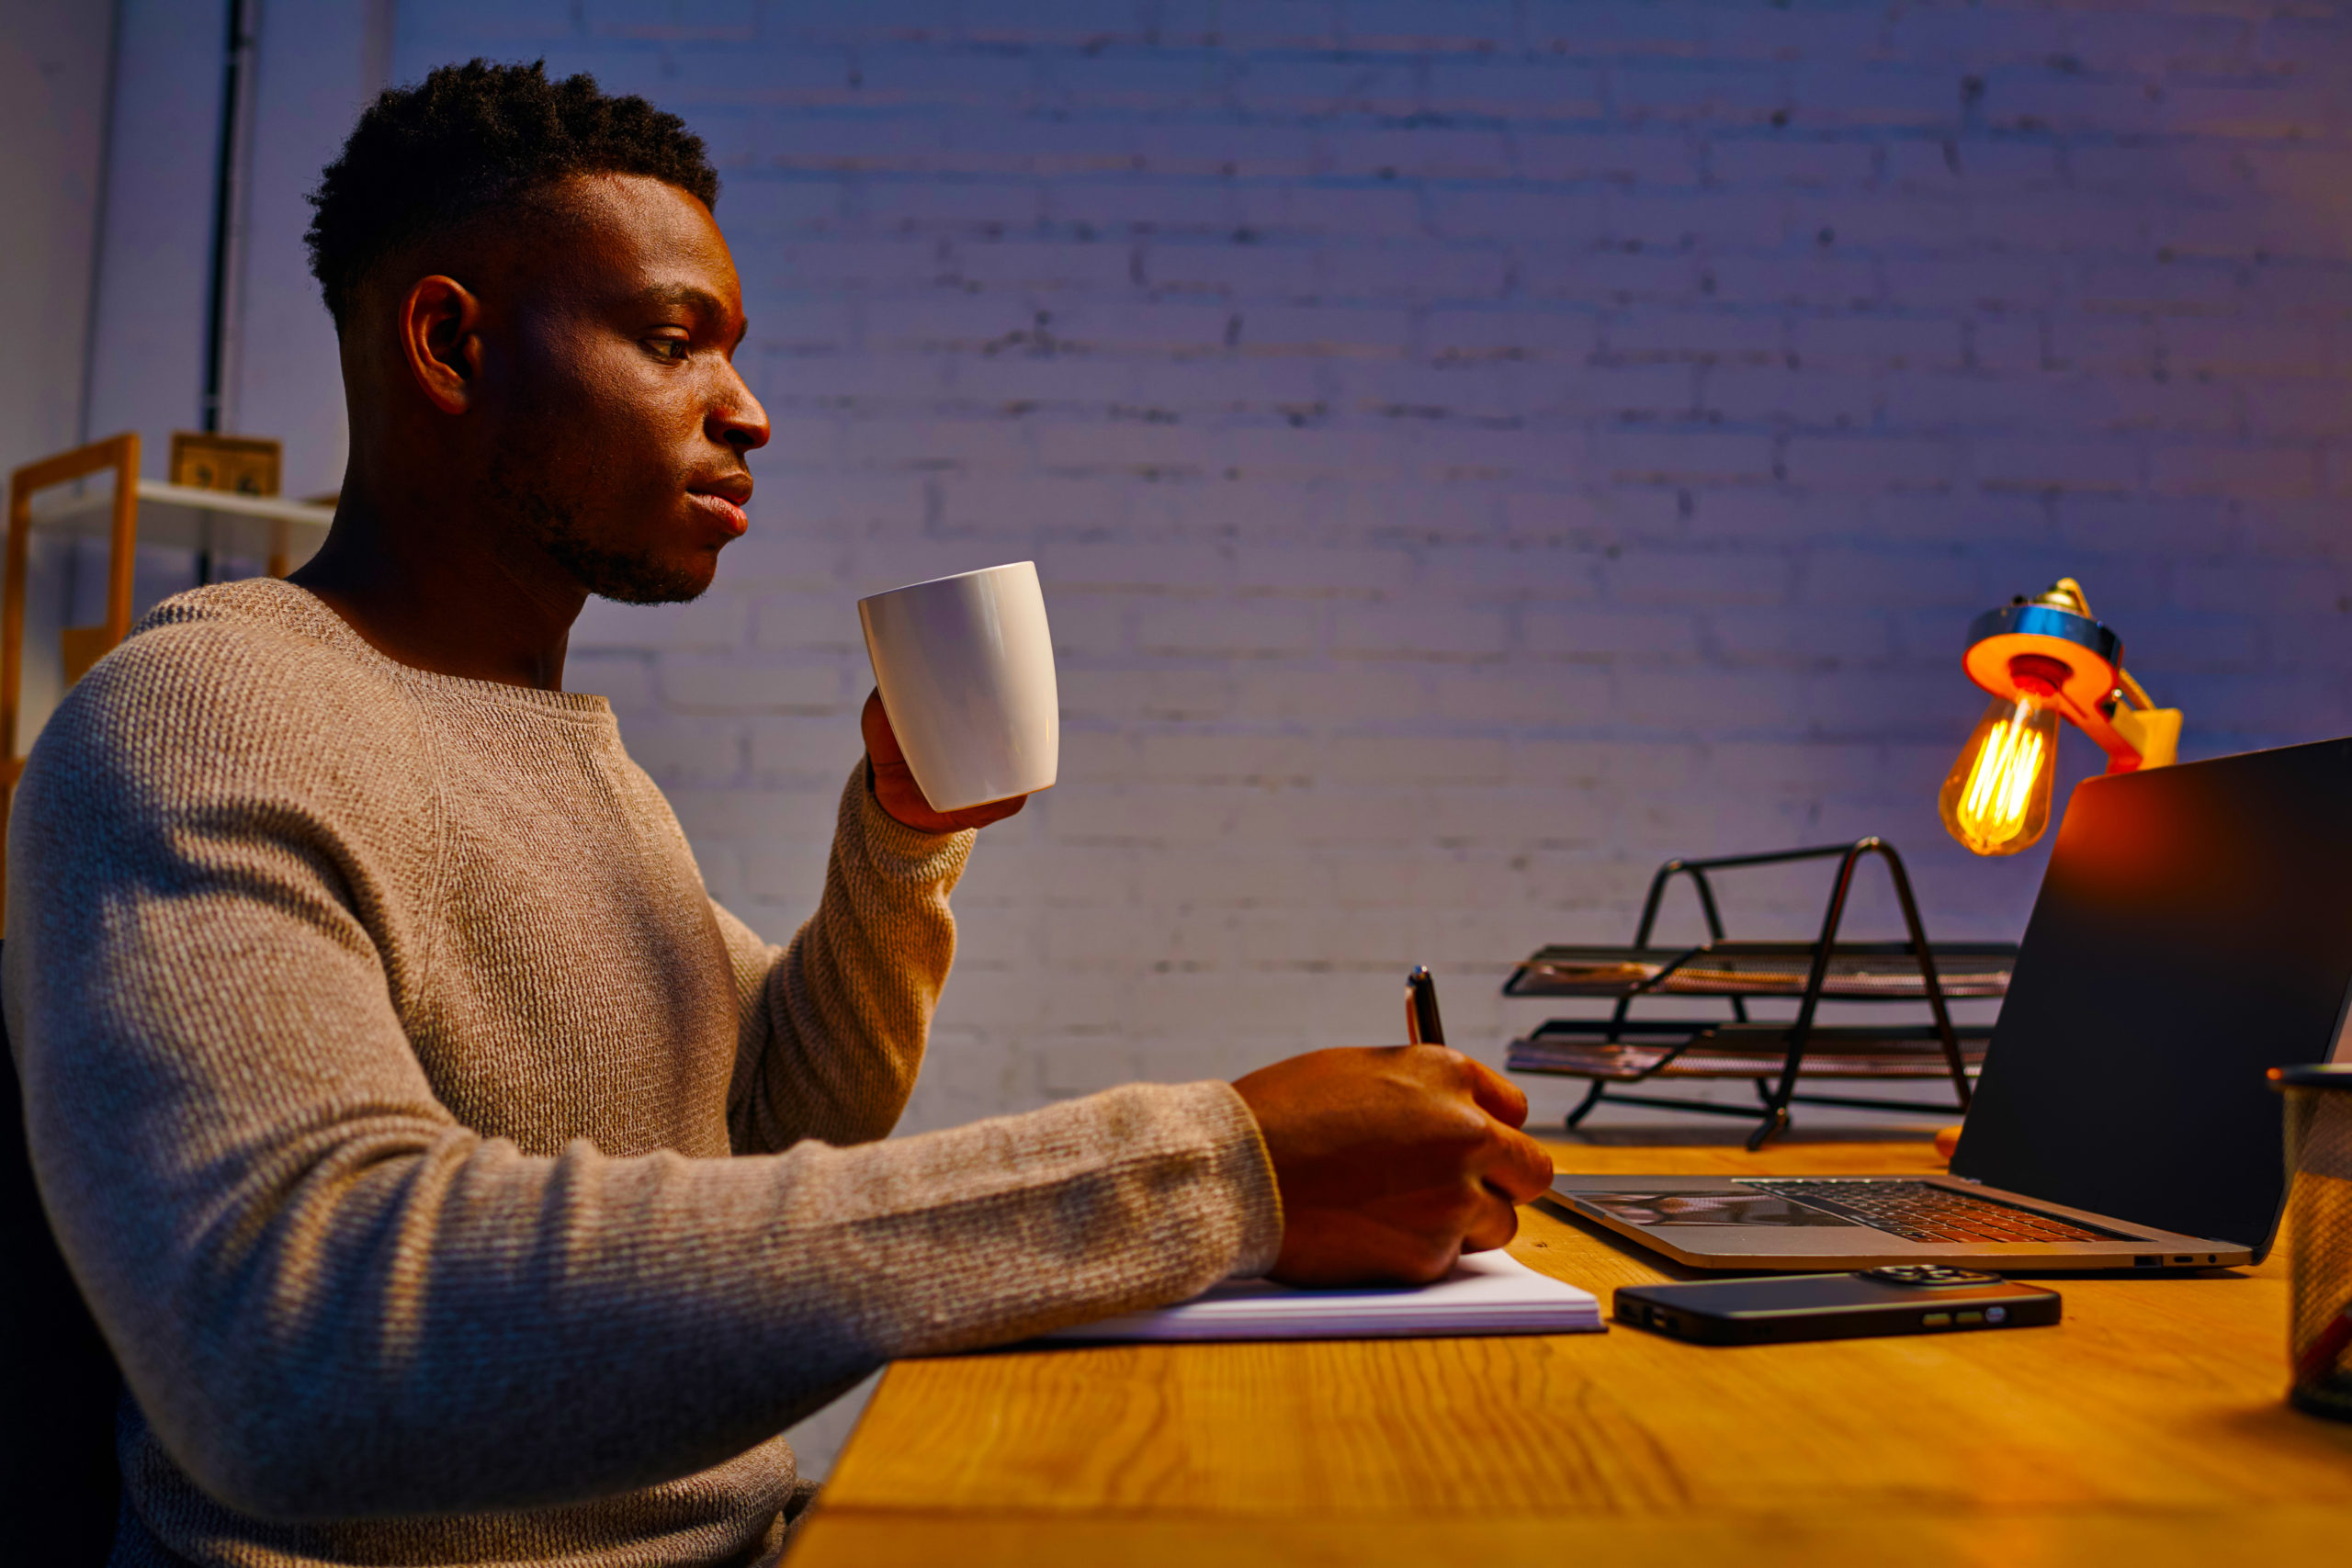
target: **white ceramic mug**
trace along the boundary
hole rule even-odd
[[[1041,790],[1056,783],[1058,760],[1058,697],[1052,644],[1035,562],[1022,561],[924,581],[862,599],[858,606],[868,652],[887,714],[917,782],[933,809],[944,813]]]

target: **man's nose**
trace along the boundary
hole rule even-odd
[[[772,427],[763,408],[730,361],[726,364],[723,381],[707,416],[706,426],[708,436],[742,453],[766,446],[772,436]]]

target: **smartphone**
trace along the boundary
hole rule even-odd
[[[1858,1337],[1958,1332],[2054,1325],[2061,1321],[2062,1299],[2054,1291],[2012,1283],[1996,1275],[1942,1265],[1892,1265],[1858,1273],[1768,1277],[1620,1287],[1613,1295],[1613,1314],[1617,1321],[1699,1344],[1747,1345]]]

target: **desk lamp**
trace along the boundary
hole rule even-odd
[[[2175,761],[2183,716],[2178,709],[2159,709],[2121,665],[2121,642],[2116,633],[2093,618],[2080,586],[2063,577],[2048,592],[2030,600],[2023,596],[1974,620],[1963,664],[1967,674],[1993,698],[1962,750],[1939,795],[1939,812],[1951,834],[1977,855],[2006,856],[2027,849],[2045,831],[2051,807],[2059,718],[2070,720],[2106,751],[2110,773],[2166,765]]]

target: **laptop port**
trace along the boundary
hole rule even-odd
[[[2189,1256],[2177,1256],[2173,1258],[2173,1262],[2177,1265],[2184,1265],[2192,1264],[2196,1261],[2194,1258]]]
[[[2164,1260],[2163,1256],[2134,1256],[2134,1266],[2140,1268],[2154,1268],[2163,1266]]]

